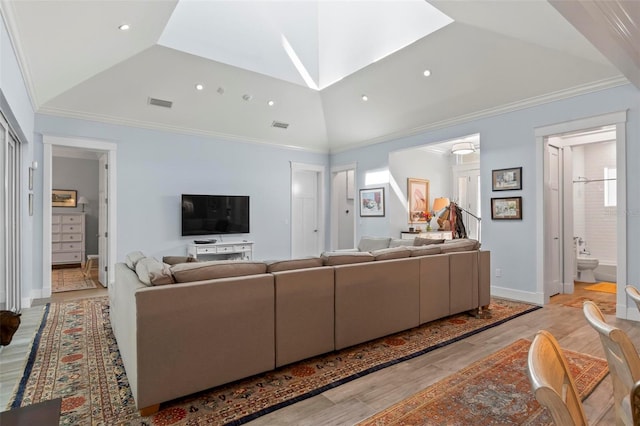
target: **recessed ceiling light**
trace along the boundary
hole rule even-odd
[[[242,97],[242,99],[246,101],[250,101],[252,99],[252,95],[248,94],[244,94]]]
[[[368,102],[368,96],[363,94],[361,97],[362,100],[366,102],[367,100]]]
[[[204,87],[202,84],[196,84],[195,86],[196,90],[201,91],[205,88]]]
[[[128,24],[123,24],[118,27],[118,28],[123,31],[129,30],[130,29],[130,25]]]
[[[272,100],[270,100],[266,103],[268,103],[268,106],[272,106],[276,103]]]
[[[427,69],[427,70],[424,71],[423,74],[425,77],[429,77],[431,75],[431,71]]]
[[[224,88],[220,87],[217,89],[217,93],[221,95],[223,95],[225,91],[224,92]]]

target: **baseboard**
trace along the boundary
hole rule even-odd
[[[539,305],[541,306],[544,305],[544,294],[538,293],[529,292],[494,286],[491,286],[491,296],[529,303]]]

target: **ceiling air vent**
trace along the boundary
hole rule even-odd
[[[172,106],[172,101],[163,100],[149,97],[147,102],[151,105],[153,105],[167,108],[171,108]]]
[[[287,129],[289,126],[289,124],[287,123],[277,121],[273,121],[271,126],[275,128]]]

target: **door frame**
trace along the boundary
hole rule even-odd
[[[52,208],[49,195],[52,190],[52,178],[53,146],[67,147],[101,151],[108,153],[109,172],[108,205],[107,211],[108,219],[108,235],[107,239],[108,251],[108,270],[106,286],[113,282],[113,274],[116,257],[116,214],[117,210],[116,202],[117,198],[116,183],[114,178],[116,174],[116,153],[117,147],[116,143],[92,139],[77,138],[43,135],[43,202],[42,206],[43,218],[43,239],[42,270],[43,282],[42,297],[51,297],[51,230]]]
[[[536,150],[536,175],[540,178],[539,183],[536,187],[536,248],[536,286],[539,303],[548,303],[551,296],[545,293],[544,278],[544,255],[546,218],[544,214],[545,210],[544,165],[544,151],[546,139],[550,136],[610,125],[615,125],[616,131],[617,204],[618,217],[617,224],[617,290],[616,317],[626,319],[640,319],[640,315],[635,305],[631,306],[628,302],[624,288],[627,282],[627,218],[625,213],[627,209],[626,184],[627,175],[626,168],[626,132],[627,110],[596,116],[535,128]],[[559,233],[563,236],[563,248],[574,241],[567,241],[567,234],[562,223],[563,230]]]
[[[309,171],[317,173],[317,185],[318,217],[318,231],[319,235],[318,242],[318,252],[321,252],[325,246],[325,166],[321,165],[291,162],[290,179],[290,251],[289,249],[290,259],[293,255],[293,245],[294,241],[293,228],[293,196],[294,172],[299,171]]]
[[[338,196],[333,189],[333,179],[335,175],[341,172],[347,172],[352,170],[354,175],[354,195],[358,194],[357,177],[357,163],[350,163],[348,164],[340,165],[331,167],[331,183],[332,187],[331,196],[331,226],[330,224],[331,232],[331,248],[334,249],[338,247],[338,242],[339,238],[338,234],[339,230],[338,222],[340,213],[337,208],[338,203],[337,196]],[[357,243],[357,208],[355,208],[353,218],[353,247],[356,247]],[[357,202],[358,201],[354,202],[354,208]]]

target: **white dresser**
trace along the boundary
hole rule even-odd
[[[85,213],[54,213],[52,216],[52,265],[82,263],[85,259]]]

